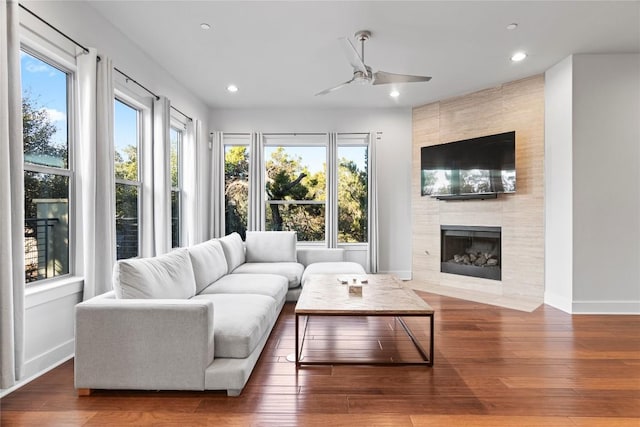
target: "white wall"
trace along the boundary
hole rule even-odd
[[[573,133],[574,273],[574,312],[633,311],[640,313],[640,272],[638,262],[640,258],[640,94],[640,55],[575,55],[573,59]]]
[[[572,69],[573,62],[571,56],[545,72],[545,247],[545,290],[544,297],[545,303],[570,313],[573,297],[573,262],[573,243],[572,164],[572,80],[573,76]]]
[[[211,129],[227,132],[360,132],[379,131],[383,133],[377,152],[379,165],[379,231],[381,244],[379,265],[381,272],[394,272],[402,278],[410,278],[411,262],[411,217],[410,213],[411,163],[411,109],[305,109],[218,109],[212,110],[209,122]]]
[[[190,117],[202,121],[203,139],[197,150],[197,165],[192,166],[198,170],[197,182],[207,182],[206,170],[200,162],[207,154],[207,145],[209,108],[203,100],[189,91],[171,75],[163,69],[149,56],[130,39],[101,16],[88,2],[74,1],[20,1],[28,8],[84,46],[97,48],[99,54],[108,55],[113,61],[114,66],[158,95],[164,95],[170,99],[171,104]],[[198,211],[198,218],[207,218],[207,205],[199,202]],[[199,186],[197,201],[207,200],[206,188]],[[205,240],[207,231],[199,228],[197,241]],[[200,174],[204,170],[204,175]]]
[[[573,55],[546,72],[546,201],[546,283],[545,302],[572,313],[640,313],[640,123],[640,54],[603,54],[599,55]]]
[[[182,87],[175,79],[162,69],[130,40],[97,14],[93,8],[83,2],[20,2],[59,29],[85,46],[98,48],[98,52],[110,56],[116,66],[156,93],[169,97],[174,105],[187,114],[204,122],[205,137],[208,130],[207,120],[209,115],[208,108],[202,101]],[[27,289],[25,299],[25,365],[23,379],[26,379],[51,368],[72,356],[74,351],[74,306],[82,299],[82,284],[80,278],[73,278],[65,281],[31,286]],[[206,136],[200,149],[207,152]]]
[[[63,283],[36,286],[30,290],[25,299],[25,356],[24,377],[28,378],[70,357],[74,352],[74,306],[82,300],[82,281],[73,279]]]

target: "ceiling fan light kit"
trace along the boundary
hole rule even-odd
[[[324,95],[351,84],[372,85],[376,85],[417,82],[428,82],[432,77],[424,76],[418,76],[390,73],[382,71],[372,72],[372,68],[365,64],[364,59],[364,43],[371,38],[371,31],[363,30],[355,33],[355,38],[360,44],[360,54],[349,40],[345,37],[340,38],[344,53],[353,68],[353,75],[351,79],[338,85],[324,90],[315,95]]]

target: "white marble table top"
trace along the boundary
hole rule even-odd
[[[331,275],[311,275],[303,287],[295,309],[295,314],[336,315],[424,315],[433,314],[433,310],[425,301],[393,275],[379,274],[360,275],[348,274],[335,274]],[[362,286],[362,295],[350,294],[348,288],[355,278],[357,284]],[[347,280],[347,284],[340,283]],[[365,280],[369,283],[361,283]]]

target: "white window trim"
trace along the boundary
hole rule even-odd
[[[318,132],[304,132],[302,133],[269,133],[255,134],[262,137],[262,147],[308,147],[315,146],[326,147],[326,164],[331,165],[330,134],[335,135],[336,146],[334,164],[338,166],[338,147],[369,147],[369,132],[338,133]],[[273,201],[265,200],[262,208],[266,211],[268,204],[308,204],[325,205],[325,215],[326,219],[335,210],[335,223],[337,228],[337,181],[331,184],[327,178],[326,198],[324,201],[302,200],[295,200]],[[321,247],[334,246],[356,251],[366,251],[370,242],[337,242],[333,245],[326,240],[329,230],[325,228],[325,240],[312,242],[304,241],[298,241],[298,247]],[[252,133],[224,133],[222,140],[222,149],[224,153],[226,146],[246,146],[249,151],[249,156],[256,155],[251,150]],[[263,166],[261,170],[263,186],[266,181],[266,170],[264,166],[266,159],[264,149],[259,155]],[[261,181],[253,176],[250,169],[248,178],[250,187]],[[225,206],[224,192],[218,196],[221,200],[222,206]],[[222,229],[226,230],[225,218],[220,218]],[[266,230],[265,213],[261,226],[261,230]],[[220,176],[224,182],[224,170],[220,170]],[[335,193],[335,202],[331,202],[333,193]],[[257,190],[264,193],[264,187]],[[331,208],[334,203],[336,209]],[[334,234],[338,235],[338,229]]]
[[[266,157],[264,151],[267,147],[321,147],[325,148],[325,165],[328,168],[330,157],[330,142],[328,133],[263,133],[263,152],[259,154],[262,156],[262,181],[265,187],[260,190],[266,192]],[[261,226],[261,230],[266,230],[266,225],[267,209],[269,205],[273,204],[290,205],[288,204],[309,205],[325,205],[325,222],[324,239],[317,241],[300,241],[307,245],[327,246],[329,217],[332,211],[330,194],[331,192],[329,179],[327,179],[325,189],[325,201],[305,200],[267,200],[265,194],[263,220]],[[328,170],[324,171],[328,176]]]
[[[262,133],[264,146],[321,146],[328,147],[328,133],[281,133],[283,134],[275,133]]]
[[[368,149],[369,143],[369,133],[336,133],[336,145],[335,160],[336,168],[340,166],[338,163],[340,159],[338,153],[340,147],[363,147]],[[336,243],[337,247],[344,248],[348,250],[366,250],[370,244],[368,242],[339,242],[339,230],[336,230]],[[337,189],[339,177],[337,177],[336,184],[336,215],[339,215],[339,202],[337,198]],[[338,217],[336,217],[336,228],[338,225]],[[371,172],[367,170],[367,175]]]
[[[171,185],[170,192],[178,192],[178,213],[179,217],[178,230],[178,246],[175,248],[182,247],[185,243],[185,225],[183,220],[185,214],[184,197],[184,191],[183,187],[184,181],[184,142],[187,126],[185,119],[180,116],[171,114],[170,129],[174,129],[178,131],[180,135],[178,142],[177,152],[178,160],[177,166],[178,170],[178,187]],[[169,197],[169,202],[171,205],[171,197]],[[169,169],[169,175],[171,172]]]
[[[138,180],[135,181],[114,177],[114,180],[116,187],[118,184],[136,187],[138,195],[138,220],[139,226],[137,231],[138,235],[138,253],[136,257],[140,257],[141,253],[142,239],[142,183],[143,185],[142,178],[142,136],[140,130],[140,122],[142,119],[142,111],[136,106],[124,99],[117,91],[114,98],[114,102],[117,101],[136,111],[137,117],[137,154],[136,152],[138,171],[137,169]],[[114,153],[114,167],[115,165],[115,151]],[[117,243],[117,238],[113,240]]]
[[[224,133],[223,136],[222,146],[246,146],[250,148],[251,138],[251,133]]]
[[[247,148],[248,160],[250,165],[250,157],[252,156],[251,145],[251,133],[223,133],[221,145],[222,145],[222,163],[225,164],[226,160],[226,147],[242,146]],[[226,207],[225,196],[224,191],[219,196],[221,201],[221,205],[225,213],[220,220],[221,222],[221,230],[226,231]],[[224,190],[225,177],[225,168],[223,167],[220,174]],[[249,167],[247,178],[249,183],[249,187],[252,185],[251,168]],[[249,225],[249,219],[247,216],[247,224],[244,225],[248,231]],[[250,203],[249,199],[246,203]]]
[[[138,258],[142,256],[145,243],[143,240],[145,235],[144,230],[150,222],[152,214],[152,204],[145,201],[146,196],[150,193],[148,186],[153,178],[151,175],[153,169],[147,165],[149,163],[148,158],[152,150],[152,108],[153,98],[139,94],[132,90],[132,86],[127,84],[127,80],[123,77],[116,73],[114,76],[114,101],[117,100],[138,111],[138,151],[137,155],[138,163],[138,181],[132,181],[115,178],[115,184],[135,185],[138,189],[138,256],[133,258]],[[114,243],[118,240],[114,234]]]
[[[77,138],[77,122],[76,118],[77,112],[75,91],[77,75],[77,67],[75,63],[54,52],[55,48],[62,50],[60,46],[50,42],[46,44],[36,42],[33,37],[37,36],[46,41],[48,40],[36,32],[24,26],[21,16],[20,46],[21,50],[66,74],[67,94],[67,168],[59,168],[23,162],[23,177],[25,172],[30,172],[63,176],[68,177],[68,216],[69,220],[68,227],[69,234],[68,253],[68,273],[27,283],[25,279],[25,288],[36,289],[42,286],[62,286],[71,278],[76,277],[76,265],[75,254],[77,230],[76,211],[77,201],[75,171],[75,150]],[[44,27],[43,32],[50,32]]]
[[[326,205],[327,203],[326,201],[316,200],[268,200],[264,203],[270,204],[287,205],[302,205],[300,204],[309,205]]]
[[[59,67],[72,71],[75,75],[76,69],[76,56],[79,50],[75,44],[47,26],[30,14],[20,9],[20,27],[19,31],[21,48],[31,50],[44,56],[50,64],[55,64]]]

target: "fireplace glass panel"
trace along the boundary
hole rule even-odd
[[[501,227],[495,227],[442,226],[441,227],[441,272],[497,280],[501,280]]]

